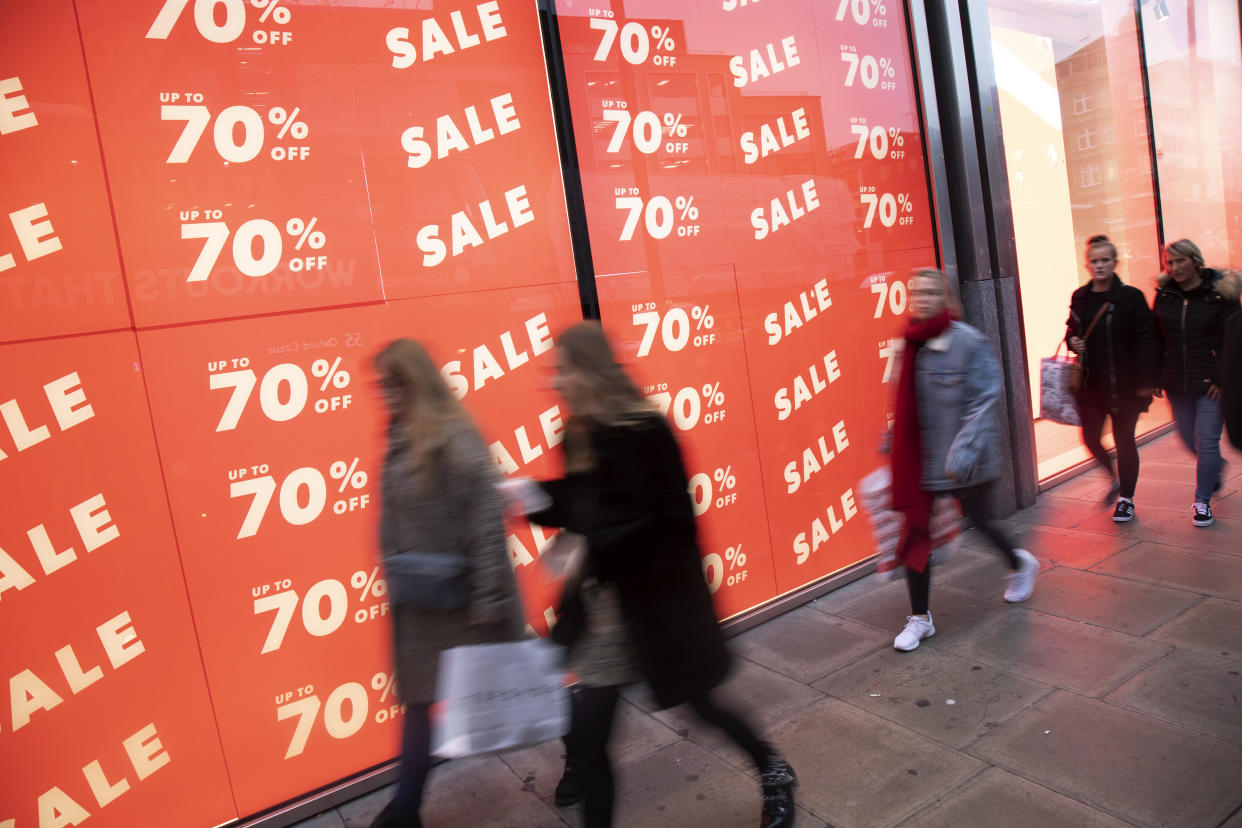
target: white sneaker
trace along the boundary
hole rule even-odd
[[[911,651],[917,648],[921,640],[935,634],[935,629],[932,622],[930,612],[926,621],[913,615],[907,617],[907,624],[903,630],[894,640],[893,644],[894,648],[900,651]]]
[[[1020,566],[1018,570],[1006,576],[1008,584],[1004,594],[1004,601],[1013,603],[1025,601],[1032,595],[1034,589],[1035,581],[1040,569],[1039,561],[1028,551],[1024,549],[1016,549],[1015,553],[1019,560]]]

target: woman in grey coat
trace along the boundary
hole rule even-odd
[[[400,338],[387,345],[374,359],[383,401],[391,417],[381,490],[380,547],[385,560],[415,551],[460,555],[468,563],[469,590],[464,606],[446,611],[405,604],[392,608],[397,693],[406,706],[400,777],[396,796],[373,823],[373,828],[403,828],[420,825],[418,813],[430,759],[430,705],[434,700],[440,651],[458,646],[520,639],[523,627],[521,606],[507,548],[495,467],[474,424],[445,383],[421,344]]]
[[[930,513],[933,498],[940,493],[955,496],[964,513],[1004,557],[1010,571],[1004,599],[1012,603],[1026,600],[1032,593],[1040,564],[1027,550],[1017,549],[993,522],[989,506],[991,484],[1000,474],[1000,435],[996,412],[1001,387],[999,366],[981,332],[955,319],[958,308],[955,294],[942,271],[927,269],[916,272],[909,294],[909,316],[895,409],[891,451],[893,507],[906,519],[897,554],[905,567],[912,608],[905,627],[893,642],[896,649],[909,652],[935,632],[929,608],[930,576]]]

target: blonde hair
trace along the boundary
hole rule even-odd
[[[962,319],[962,308],[957,289],[957,285],[951,282],[943,271],[933,268],[919,268],[914,271],[913,278],[921,277],[935,280],[939,282],[945,299],[946,308],[953,319]]]
[[[467,435],[482,443],[482,439],[466,411],[444,381],[425,348],[417,342],[406,338],[399,338],[391,342],[375,356],[373,364],[383,383],[397,395],[395,418],[404,430],[408,443],[409,458],[414,469],[427,472],[428,485],[434,484],[438,477],[446,447],[454,436]]]
[[[1202,253],[1199,247],[1192,241],[1188,239],[1182,239],[1171,243],[1166,246],[1166,253],[1189,259],[1201,270],[1205,267],[1205,261]]]

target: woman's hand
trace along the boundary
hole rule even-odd
[[[1071,336],[1067,341],[1068,347],[1080,356],[1082,356],[1085,350],[1085,344],[1084,340],[1076,336]]]
[[[1206,395],[1210,401],[1217,402],[1221,400],[1223,395],[1222,390],[1214,384],[1210,383],[1207,390]]]

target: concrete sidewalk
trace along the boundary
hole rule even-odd
[[[1107,484],[1100,472],[1087,473],[1041,496],[1037,505],[1004,522],[1044,564],[1033,599],[1018,606],[1002,602],[1004,568],[974,531],[934,575],[931,606],[937,633],[913,653],[898,653],[890,646],[909,609],[903,582],[881,583],[872,575],[730,640],[738,659],[723,695],[746,711],[798,770],[799,828],[861,826],[1242,826],[1242,455],[1227,449],[1226,485],[1215,499],[1216,525],[1202,529],[1192,526],[1193,460],[1171,434],[1143,448],[1136,521],[1118,525],[1097,501]],[[618,774],[618,826],[753,828],[760,818],[758,787],[743,755],[680,710],[651,713],[641,691],[627,693],[612,745]],[[422,818],[428,827],[577,825],[578,809],[556,810],[551,797],[563,766],[559,742],[501,756],[445,763],[432,771]],[[300,823],[299,828],[366,828],[392,793],[386,788]]]

